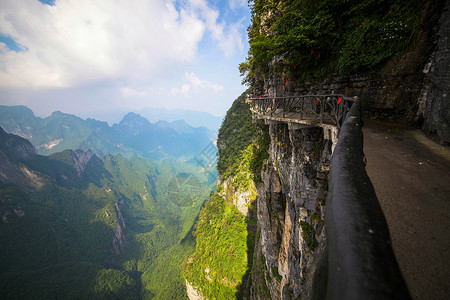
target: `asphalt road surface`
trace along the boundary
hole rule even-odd
[[[420,131],[403,125],[366,120],[363,128],[364,134],[364,150],[367,160],[367,172],[374,186],[379,201],[387,220],[391,236],[394,251],[400,268],[413,299],[450,299],[450,148],[439,145],[426,138]]]

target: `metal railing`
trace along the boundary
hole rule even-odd
[[[410,299],[409,293],[398,266],[392,249],[388,227],[371,182],[365,170],[363,147],[363,138],[360,100],[356,100],[342,125],[339,135],[339,139],[333,154],[330,169],[330,176],[327,203],[326,224],[327,246],[327,275],[317,277],[322,279],[322,283],[316,282],[318,286],[322,285],[327,299]]]
[[[312,124],[326,124],[333,125],[340,129],[342,121],[355,99],[337,94],[331,94],[327,95],[308,95],[296,96],[274,97],[251,97],[246,100],[250,105],[251,110],[255,113],[264,116],[287,118],[292,118],[310,122]]]
[[[287,118],[288,123],[293,118],[319,123],[331,123],[339,129],[338,141],[332,156],[327,204],[325,242],[322,242],[307,276],[302,298],[311,299],[410,299],[409,293],[399,268],[392,249],[388,227],[371,182],[366,172],[364,161],[361,107],[361,100],[340,95],[306,95],[304,96],[272,97],[246,98],[251,110],[264,118],[276,117]]]

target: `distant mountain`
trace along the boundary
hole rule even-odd
[[[195,111],[176,109],[172,110],[168,110],[159,108],[146,108],[138,111],[139,113],[153,122],[162,121],[172,122],[174,121],[183,120],[190,125],[194,127],[201,127],[203,126],[209,129],[216,131],[220,128],[223,118],[223,116],[218,117],[210,114],[206,112]]]
[[[206,127],[211,130],[218,131],[219,128],[222,122],[223,116],[215,116],[206,112],[188,110],[176,109],[171,110],[160,108],[143,108],[145,109],[135,110],[135,112],[143,116],[153,123],[160,121],[172,122],[174,121],[183,120],[192,127]],[[90,117],[95,116],[95,118],[107,121],[111,124],[118,123],[125,114],[131,110],[123,109],[112,109],[107,111],[97,111],[83,114],[82,117]]]
[[[128,159],[120,154],[100,158],[93,151],[67,150],[47,156],[38,155],[29,141],[21,137],[7,133],[0,127],[0,241],[0,254],[0,299],[141,299],[145,298],[174,299],[186,299],[186,294],[180,268],[181,262],[195,250],[195,242],[190,232],[201,207],[216,183],[197,167],[168,160],[155,164],[146,159],[133,156]],[[147,128],[149,122],[135,114],[124,119],[121,129],[141,135],[140,128]]]
[[[105,122],[90,119],[84,120],[76,116],[55,111],[51,116],[44,118],[36,117],[29,108],[22,106],[0,106],[0,124],[6,131],[30,140],[35,147],[38,153],[47,155],[67,149],[81,149],[86,151],[91,149],[100,156],[121,153],[128,157],[134,153],[150,159],[157,160],[167,157],[173,157],[190,156],[198,154],[204,147],[208,146],[215,137],[215,132],[204,127],[195,128],[180,120],[170,123],[163,121],[152,123],[147,119],[136,113],[129,113],[117,124],[110,126]]]
[[[32,173],[28,172],[28,170],[22,166],[19,165],[19,162],[32,160],[37,156],[34,148],[29,141],[16,135],[8,134],[0,127],[0,182],[15,184],[20,186],[24,189],[28,190],[39,185],[32,177]]]

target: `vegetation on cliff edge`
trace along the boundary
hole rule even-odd
[[[227,113],[218,134],[218,166],[219,180],[223,183],[218,185],[217,191],[206,204],[200,214],[195,233],[197,244],[195,253],[183,262],[184,275],[187,281],[200,290],[203,295],[210,299],[228,299],[240,297],[249,291],[244,291],[249,274],[247,269],[252,263],[255,237],[256,233],[256,220],[252,219],[252,216],[246,217],[239,211],[233,203],[236,193],[251,191],[251,195],[255,194],[255,183],[261,180],[261,170],[264,159],[268,158],[268,150],[270,142],[268,127],[261,121],[252,122],[252,118],[248,104],[244,102],[246,91],[236,99]],[[232,179],[225,192],[224,188],[224,180]],[[250,207],[255,198],[247,199],[250,211],[255,208]]]
[[[261,166],[264,159],[268,158],[268,151],[270,140],[267,126],[260,120],[252,122],[252,116],[249,108],[249,104],[244,102],[245,96],[248,90],[238,97],[234,102],[228,111],[219,130],[218,137],[218,154],[219,158],[217,164],[219,179],[223,180],[231,176],[242,175],[239,169],[242,168],[242,162],[246,161],[251,172],[248,175],[252,180],[259,181],[260,171]]]
[[[417,0],[320,0],[316,1],[300,0],[252,0],[250,4],[252,15],[252,22],[248,29],[250,48],[247,60],[239,65],[240,75],[246,75],[243,81],[251,85],[268,74],[270,63],[275,62],[274,71],[283,73],[286,78],[318,78],[325,77],[334,73],[345,74],[377,68],[389,58],[404,52],[408,46],[418,35],[421,25],[418,7],[421,3]]]

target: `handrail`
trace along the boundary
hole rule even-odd
[[[387,224],[378,201],[372,184],[366,172],[364,162],[361,110],[361,102],[356,100],[342,125],[339,135],[339,139],[333,154],[330,169],[330,180],[327,201],[326,228],[328,248],[328,260],[327,299],[406,299],[410,298],[407,288],[397,264],[392,248]]]
[[[305,95],[295,96],[273,97],[249,97],[246,101],[250,104],[251,110],[262,116],[278,116],[283,118],[290,117],[294,117],[300,120],[304,120],[321,124],[327,123],[335,126],[339,129],[345,116],[355,99],[338,94],[328,94],[324,95]]]
[[[321,122],[332,120],[339,130],[338,141],[332,156],[325,222],[326,230],[326,243],[322,242],[306,278],[302,293],[307,299],[329,299],[333,300],[350,299],[410,299],[409,293],[393,253],[388,227],[371,182],[366,172],[364,162],[361,108],[361,100],[334,94],[328,95],[316,95],[246,98],[251,110],[264,118],[276,117],[289,115]]]

